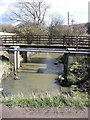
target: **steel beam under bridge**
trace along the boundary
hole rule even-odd
[[[29,52],[35,52],[48,53],[60,53],[73,54],[83,54],[90,55],[90,49],[85,50],[87,49],[84,50],[83,48],[82,50],[70,48],[66,49],[44,49],[40,48],[36,49],[32,48],[34,49],[30,48],[19,48],[15,49],[9,48],[0,48],[0,51],[20,51],[24,52],[22,51]]]

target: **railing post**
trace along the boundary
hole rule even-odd
[[[42,38],[44,37],[39,35],[39,42],[38,42],[40,45],[40,39],[42,44]]]
[[[63,47],[65,44],[65,34],[63,37]]]
[[[39,43],[39,36],[38,34],[36,38],[37,42],[37,47]]]
[[[76,38],[76,46],[78,49],[78,35]]]

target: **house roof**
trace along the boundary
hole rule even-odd
[[[10,33],[4,32],[0,32],[0,35],[17,35],[14,33]]]

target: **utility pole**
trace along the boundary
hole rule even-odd
[[[88,28],[87,33],[90,34],[90,12],[89,14],[90,10],[90,0],[88,3],[88,21],[87,26]]]
[[[66,21],[68,21],[67,23],[69,26],[70,16],[73,16],[68,13],[70,12],[66,13],[68,14],[67,18],[68,20]]]
[[[68,13],[68,26],[69,24],[69,11]]]
[[[75,22],[73,18],[71,21],[71,22],[73,26],[74,21]]]

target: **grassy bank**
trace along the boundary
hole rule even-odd
[[[31,97],[25,98],[24,96],[22,97],[23,96],[15,97],[15,96],[10,98],[2,99],[1,103],[3,103],[8,106],[11,107],[19,106],[20,107],[31,107],[38,108],[42,107],[40,108],[49,107],[60,107],[67,106],[71,107],[74,106],[80,108],[88,107],[89,105],[89,101],[88,94],[86,93],[81,93],[77,91],[78,92],[73,92],[73,96],[63,94],[59,94],[56,96],[50,96],[50,94],[42,95],[32,95]]]

